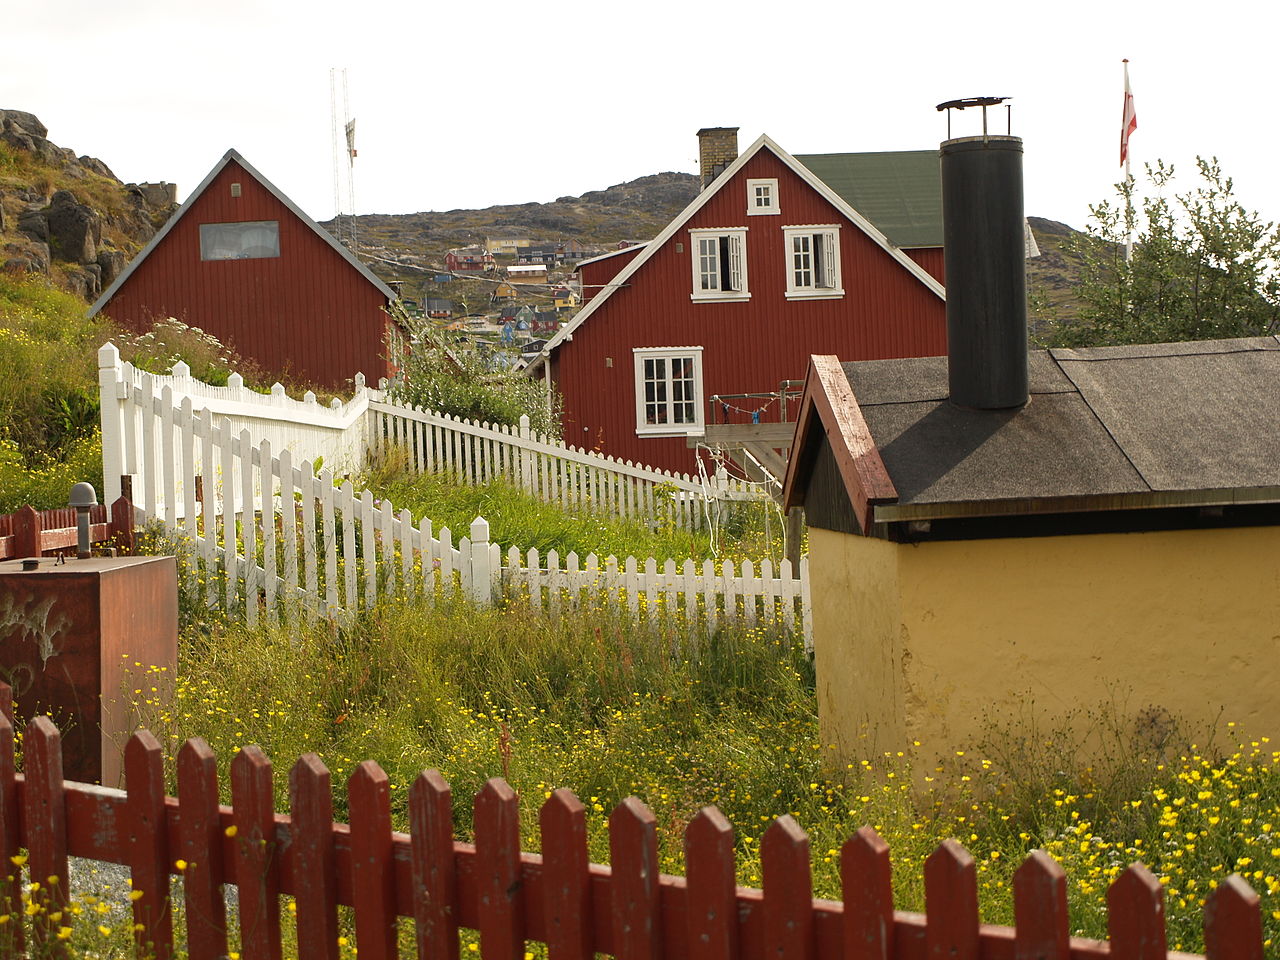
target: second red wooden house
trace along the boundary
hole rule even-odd
[[[548,378],[563,394],[565,441],[658,468],[689,471],[696,460],[686,441],[704,435],[710,407],[718,419],[727,407],[731,419],[779,420],[779,411],[766,398],[718,399],[727,395],[776,393],[783,381],[803,379],[810,354],[826,352],[857,360],[946,354],[945,292],[941,282],[941,205],[936,150],[893,154],[836,154],[807,158],[841,186],[837,190],[765,135],[736,156],[736,129],[700,130],[704,182],[720,171],[693,202],[650,243],[581,265],[586,305],[527,366],[528,373]],[[878,224],[854,207],[848,197],[874,208]]]

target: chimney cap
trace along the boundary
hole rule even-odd
[[[738,133],[739,127],[705,127],[697,130],[697,136],[701,137],[705,134],[724,132]]]
[[[1004,95],[1004,97],[981,97],[963,98],[941,103],[936,106],[936,110],[940,112],[949,109],[956,109],[963,110],[969,107],[983,107],[997,105],[1012,98]]]

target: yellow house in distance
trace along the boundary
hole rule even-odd
[[[1030,354],[1024,403],[984,409],[955,402],[957,351],[948,357],[840,363],[835,357],[812,357],[785,483],[785,504],[803,507],[809,527],[815,656],[822,734],[846,760],[902,748],[914,738],[939,757],[974,746],[995,727],[1035,720],[1042,730],[1076,712],[1111,703],[1136,737],[1158,739],[1176,718],[1193,734],[1234,722],[1246,735],[1280,737],[1280,403],[1280,339],[1264,338],[1036,352]]]

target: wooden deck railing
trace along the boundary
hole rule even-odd
[[[18,558],[38,557],[72,549],[77,546],[77,518],[75,508],[60,508],[38,512],[28,505],[13,513],[0,516],[0,560]],[[109,543],[129,553],[133,548],[133,506],[123,496],[109,507],[103,504],[89,508],[91,544]]]
[[[924,865],[926,915],[894,911],[888,846],[868,827],[858,830],[840,852],[844,903],[813,899],[808,838],[789,816],[774,821],[761,842],[763,891],[735,886],[733,828],[714,807],[704,808],[685,831],[686,878],[659,874],[655,816],[633,797],[610,814],[610,867],[589,862],[584,806],[567,790],[556,791],[539,812],[543,856],[521,852],[517,796],[503,780],[491,780],[475,799],[475,843],[454,839],[450,787],[436,771],[422,772],[409,793],[410,835],[392,832],[388,777],[371,760],[360,764],[347,782],[351,825],[334,823],[330,774],[315,755],[303,756],[290,770],[289,815],[275,813],[271,763],[257,746],[242,749],[230,764],[232,807],[219,806],[215,756],[203,740],[189,740],[177,759],[178,799],[165,796],[162,749],[151,733],[136,733],[126,748],[127,792],[62,781],[59,731],[41,716],[25,727],[23,775],[15,773],[12,723],[0,718],[0,854],[5,864],[21,863],[20,848],[50,910],[68,902],[68,855],[130,866],[132,874],[134,934],[142,954],[166,960],[175,954],[170,876],[180,873],[186,920],[185,951],[192,960],[212,960],[228,955],[228,922],[222,884],[238,886],[239,952],[243,960],[279,960],[282,953],[281,896],[295,898],[297,957],[337,959],[340,905],[353,906],[356,947],[362,960],[397,957],[400,918],[411,918],[417,957],[458,960],[460,926],[477,930],[483,959],[523,960],[526,940],[544,942],[551,960],[583,960],[604,952],[625,960],[816,960],[1163,960],[1167,954],[1161,884],[1144,866],[1134,864],[1113,883],[1108,894],[1109,942],[1069,937],[1065,872],[1044,852],[1031,853],[1013,879],[1016,928],[980,924],[975,863],[960,844],[945,841]],[[1208,960],[1262,960],[1260,898],[1235,874],[1210,893],[1204,910]],[[65,956],[48,913],[37,912],[26,935],[18,889],[13,889],[12,922],[40,956]],[[22,940],[11,936],[0,952],[20,956]]]

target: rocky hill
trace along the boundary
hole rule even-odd
[[[175,209],[176,188],[169,184],[123,184],[102,161],[54,144],[37,116],[19,110],[0,110],[0,269],[46,273],[60,285],[91,301],[111,282]],[[644,240],[653,237],[697,195],[698,178],[690,173],[665,172],[546,203],[499,205],[479,210],[363,215],[354,219],[360,253],[384,279],[402,281],[405,297],[443,297],[486,305],[489,286],[465,279],[439,284],[432,279],[443,268],[445,251],[500,235],[526,237],[533,241],[573,241],[604,251],[622,240]],[[1070,321],[1077,308],[1074,293],[1080,263],[1070,250],[1071,226],[1034,217],[1029,219],[1043,256],[1027,263],[1033,329],[1053,319]],[[321,224],[336,234],[349,236],[352,224],[346,220]]]
[[[102,161],[57,145],[48,139],[48,130],[33,113],[0,109],[0,269],[42,273],[89,301],[95,299],[103,287],[111,283],[141,246],[147,242],[173,211],[176,190],[169,184],[123,184]]]

